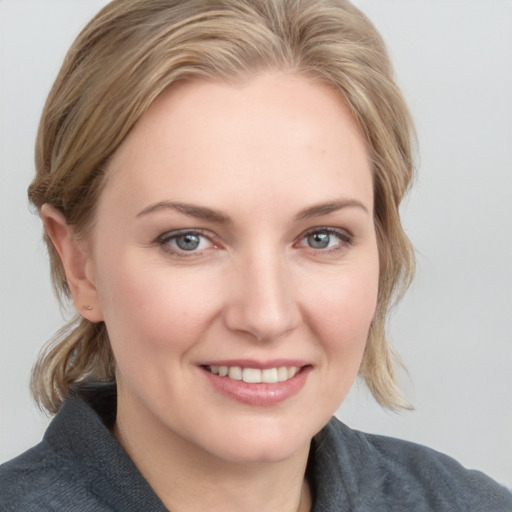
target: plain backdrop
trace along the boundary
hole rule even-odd
[[[419,144],[419,178],[403,209],[404,224],[417,250],[419,268],[416,281],[391,319],[391,338],[408,366],[409,375],[402,375],[403,388],[417,409],[397,415],[383,411],[372,400],[363,386],[357,384],[337,414],[352,427],[417,441],[454,456],[467,467],[481,469],[502,482],[512,484],[512,22],[512,1],[506,0],[358,0],[358,4],[383,33],[395,64],[398,80],[408,100],[417,125]],[[33,147],[38,119],[43,103],[69,44],[90,17],[106,2],[98,0],[0,0],[0,462],[9,459],[39,441],[49,419],[35,409],[28,392],[29,371],[41,346],[62,323],[62,315],[51,290],[39,219],[29,211],[25,192],[33,174]]]

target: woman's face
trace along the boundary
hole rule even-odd
[[[135,425],[132,432],[144,432],[225,460],[241,462],[282,461],[308,448],[310,441],[341,404],[358,372],[376,303],[379,267],[373,216],[372,176],[364,141],[340,95],[332,89],[288,74],[270,73],[257,76],[240,86],[213,81],[188,82],[171,88],[154,103],[115,154],[108,168],[108,179],[98,205],[97,220],[88,248],[87,274],[97,290],[96,310],[106,324],[116,360],[119,395],[118,425]]]

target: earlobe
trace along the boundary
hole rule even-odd
[[[87,252],[79,241],[75,239],[73,227],[69,225],[63,215],[51,205],[45,204],[41,207],[40,214],[47,233],[59,255],[65,271],[67,281],[75,307],[81,316],[93,322],[103,321],[94,277],[92,257]]]

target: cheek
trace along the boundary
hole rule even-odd
[[[343,364],[345,366],[358,366],[366,344],[369,328],[375,312],[378,292],[378,265],[376,261],[370,264],[341,269],[323,280],[323,286],[318,286],[318,282],[310,282],[306,289],[304,304],[304,311],[308,318],[309,325],[314,331],[315,336],[323,348],[329,363]]]
[[[323,285],[319,286],[314,282],[309,285],[308,301],[315,310],[317,316],[322,318],[323,325],[334,327],[341,324],[348,328],[353,328],[357,330],[370,322],[373,317],[376,307],[378,291],[378,270],[376,266],[368,268],[361,268],[343,269],[339,272],[323,279]]]
[[[110,265],[105,265],[99,280],[102,285],[99,290],[100,302],[116,359],[120,365],[125,361],[141,362],[153,358],[157,358],[165,352],[183,353],[199,339],[211,320],[215,315],[215,308],[218,302],[215,286],[204,287],[204,281],[199,272],[186,272],[176,273],[161,265],[141,264],[135,258],[118,259]]]

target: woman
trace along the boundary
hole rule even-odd
[[[36,364],[32,385],[35,396],[46,409],[57,414],[40,445],[2,467],[2,504],[6,510],[341,510],[509,510],[512,502],[506,491],[479,473],[467,472],[449,458],[409,443],[358,433],[331,419],[359,372],[380,404],[389,408],[408,407],[396,385],[383,327],[388,306],[406,288],[413,271],[413,253],[399,222],[398,207],[412,177],[409,115],[392,77],[384,45],[372,26],[357,9],[345,2],[221,1],[215,2],[113,1],[85,28],[70,51],[43,111],[37,147],[37,175],[28,193],[44,222],[55,288],[72,299],[79,314]]]

